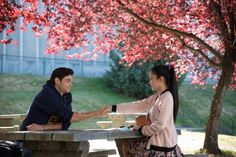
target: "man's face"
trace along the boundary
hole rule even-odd
[[[73,80],[72,75],[67,75],[69,76],[65,76],[61,81],[59,78],[55,78],[55,87],[61,95],[66,94],[64,93],[69,93],[71,91],[72,83]]]

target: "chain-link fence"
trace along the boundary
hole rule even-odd
[[[6,55],[0,54],[0,72],[4,73],[23,74],[29,74],[42,76],[46,75],[50,75],[53,70],[58,67],[62,67],[62,66],[71,68],[74,70],[75,76],[86,77],[102,77],[106,72],[106,71],[110,69],[110,62],[96,61],[86,61],[75,59],[70,60],[66,59],[48,58],[41,57],[43,58],[19,56],[11,55]]]

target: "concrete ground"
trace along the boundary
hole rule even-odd
[[[181,135],[178,136],[178,144],[184,154],[194,154],[196,150],[197,151],[203,147],[204,140],[205,134],[201,132],[193,132],[182,130],[181,131]],[[220,149],[225,150],[236,151],[236,136],[219,135],[218,137],[219,145]],[[96,149],[103,148],[107,148],[116,149],[116,145],[114,141],[100,140],[91,140],[90,143],[90,148]],[[117,151],[117,155],[111,155],[108,157],[119,157],[118,153]]]

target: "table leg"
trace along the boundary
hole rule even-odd
[[[24,141],[24,146],[32,151],[33,157],[86,157],[88,156],[89,148],[89,142],[87,141],[75,142],[49,141]]]

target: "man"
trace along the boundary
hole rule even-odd
[[[41,90],[34,99],[26,117],[22,123],[20,127],[20,131],[29,130],[27,131],[46,130],[67,130],[72,122],[77,121],[83,120],[94,117],[102,116],[104,111],[105,111],[105,107],[98,110],[84,113],[77,112],[73,112],[71,104],[72,102],[72,94],[70,93],[72,85],[72,80],[73,70],[65,67],[61,67],[54,70],[51,75],[50,80],[48,80]]]

